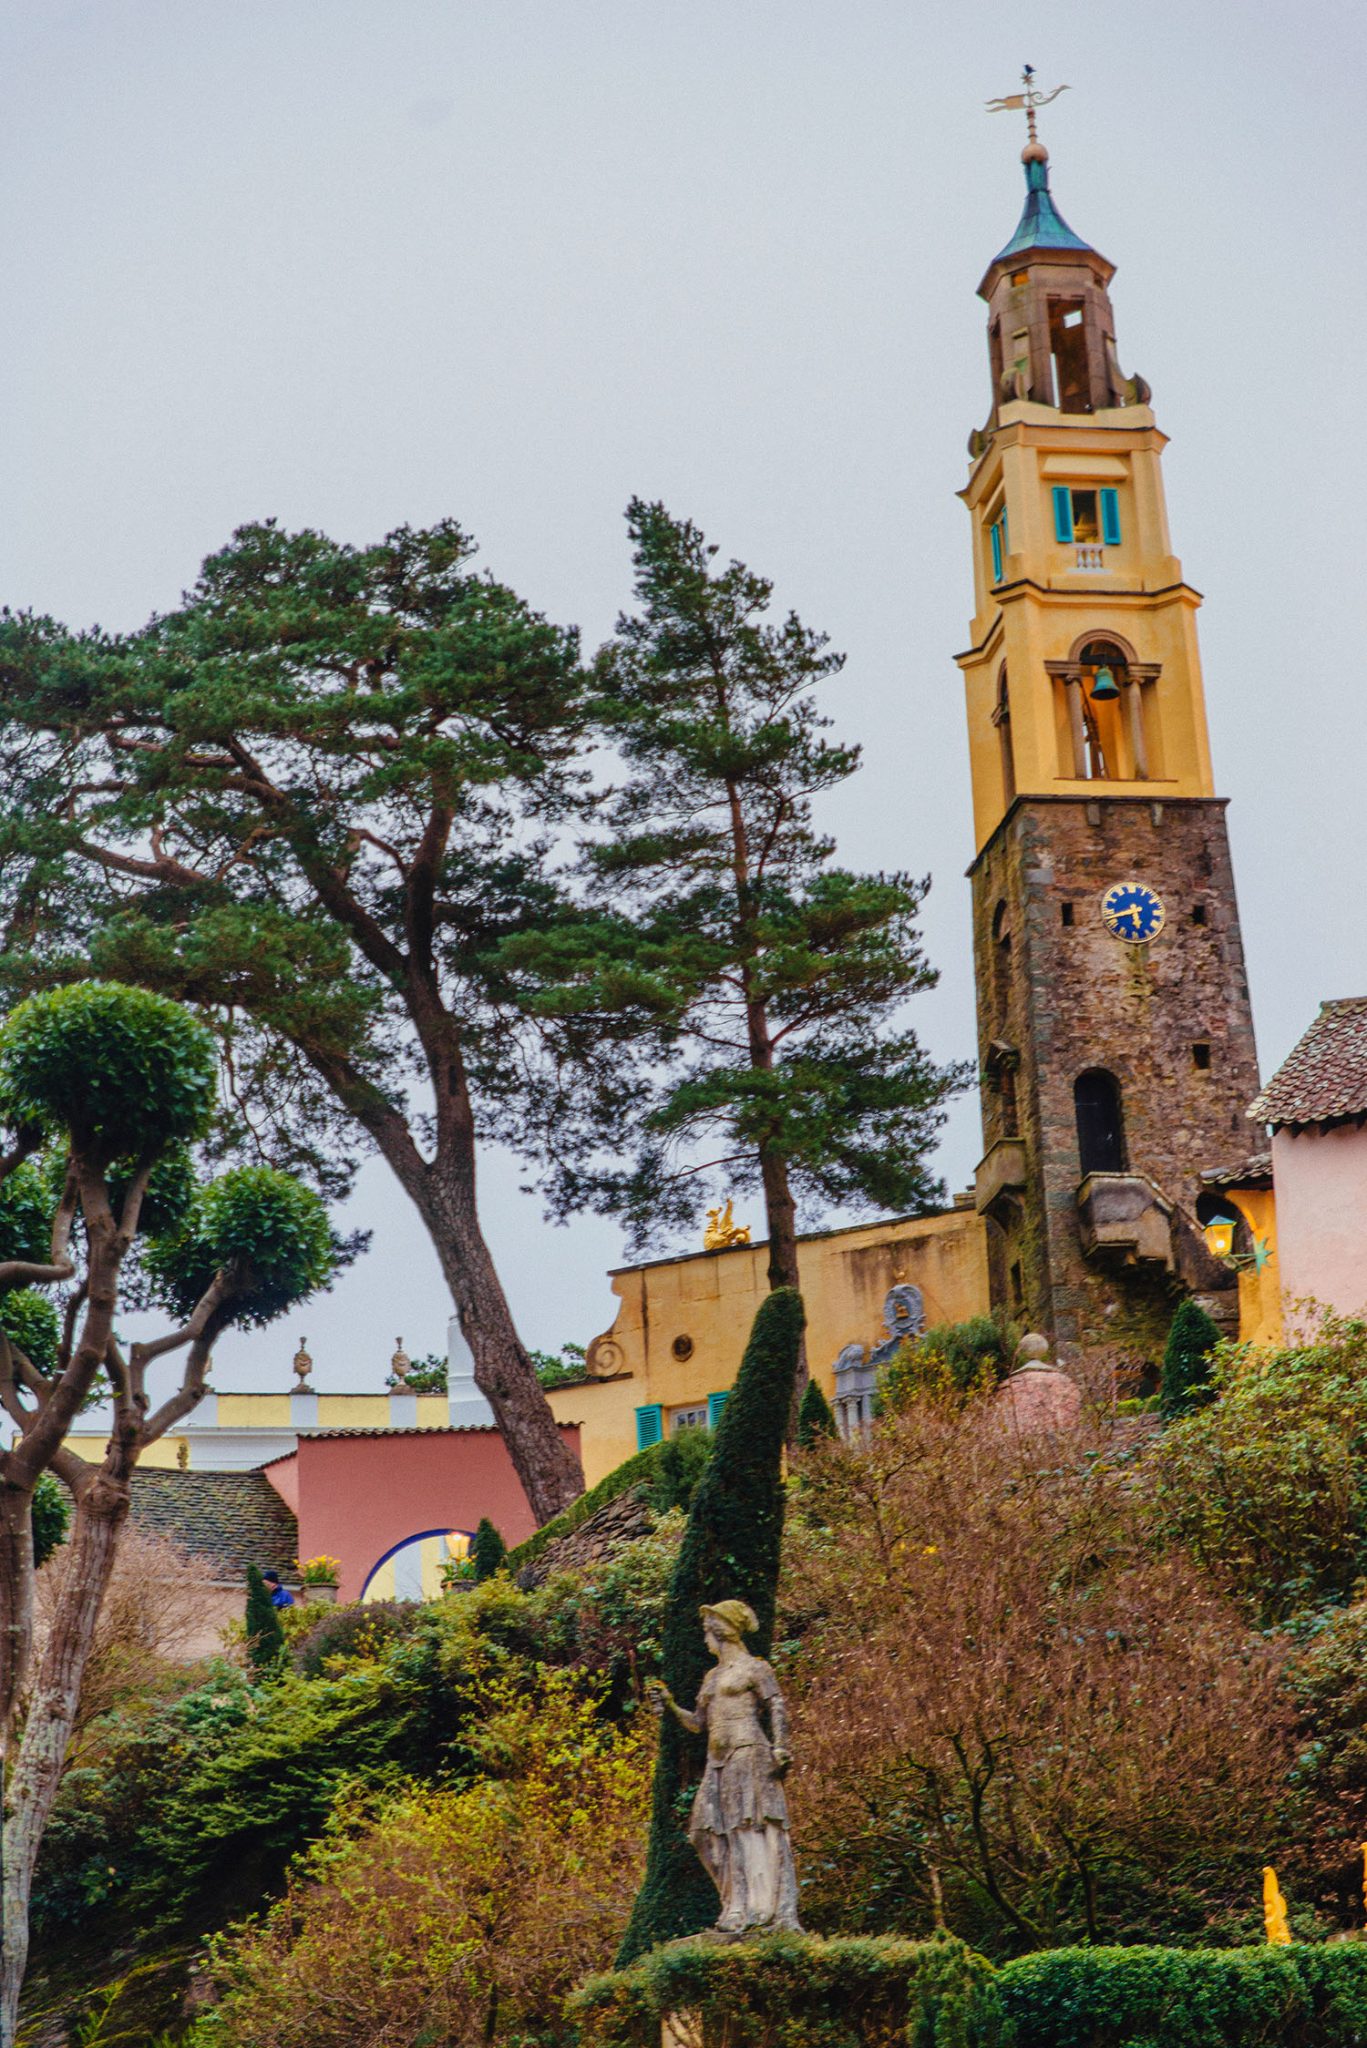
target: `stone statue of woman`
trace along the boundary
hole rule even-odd
[[[787,1805],[781,1781],[789,1765],[786,1708],[771,1666],[745,1649],[744,1638],[759,1626],[752,1608],[736,1598],[701,1609],[706,1645],[717,1661],[704,1680],[693,1712],[681,1707],[658,1680],[651,1683],[652,1703],[658,1713],[669,1710],[687,1731],[707,1734],[707,1764],[690,1813],[689,1838],[722,1898],[716,1933],[735,1939],[751,1931],[801,1931],[797,1910],[797,1883],[789,1839]]]

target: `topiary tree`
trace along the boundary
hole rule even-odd
[[[670,1589],[663,1631],[662,1679],[678,1700],[693,1701],[709,1664],[699,1616],[700,1606],[727,1598],[742,1598],[754,1609],[759,1625],[751,1644],[757,1656],[767,1656],[771,1645],[784,1516],[783,1451],[804,1326],[803,1302],[794,1289],[778,1289],[761,1304],[737,1378],[716,1431],[713,1452],[695,1492]],[[717,1894],[686,1836],[688,1809],[701,1772],[704,1744],[668,1717],[663,1721],[655,1773],[647,1869],[618,1956],[620,1967],[661,1942],[700,1932],[717,1918]]]
[[[249,1564],[247,1571],[247,1590],[245,1614],[246,1647],[252,1667],[260,1676],[269,1676],[279,1669],[285,1650],[285,1637],[278,1610],[273,1604],[260,1569],[254,1564]]]
[[[836,1438],[838,1432],[834,1415],[818,1382],[813,1379],[808,1381],[799,1406],[797,1430],[797,1440],[800,1448],[809,1448],[821,1437]]]
[[[69,1553],[31,1693],[5,1805],[0,2040],[11,2040],[28,1946],[28,1908],[34,1867],[78,1710],[85,1667],[130,1502],[130,1477],[141,1453],[199,1404],[215,1339],[231,1324],[265,1322],[327,1281],[338,1254],[318,1198],[278,1171],[254,1167],[198,1187],[190,1147],[207,1129],[215,1106],[216,1058],[211,1033],[179,1004],[156,994],[111,983],[82,983],[44,991],[17,1006],[0,1026],[0,1129],[11,1132],[10,1148],[0,1156],[0,1405],[19,1435],[0,1457],[0,1744],[9,1771],[15,1701],[25,1683],[32,1640],[36,1502],[45,1473],[56,1474],[74,1500]],[[63,1446],[72,1423],[97,1387],[107,1373],[114,1416],[104,1460],[89,1464]],[[178,1325],[123,1352],[113,1329],[120,1299],[134,1274],[140,1306],[149,1296],[174,1312]],[[155,1405],[147,1388],[151,1366],[182,1352],[180,1381]]]
[[[471,1553],[476,1581],[481,1582],[494,1576],[503,1566],[507,1557],[507,1546],[499,1531],[488,1518],[484,1517],[479,1521]]]
[[[1215,1395],[1211,1383],[1211,1355],[1219,1340],[1219,1331],[1213,1319],[1194,1301],[1187,1297],[1180,1303],[1169,1330],[1163,1357],[1160,1400],[1161,1413],[1170,1416],[1185,1414],[1208,1403]]]

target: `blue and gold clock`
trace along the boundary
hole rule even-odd
[[[1106,927],[1115,937],[1130,943],[1142,943],[1154,939],[1163,929],[1165,922],[1165,907],[1156,893],[1140,882],[1128,881],[1112,885],[1101,899],[1101,916]]]

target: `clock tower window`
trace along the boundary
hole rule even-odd
[[[1127,1165],[1121,1086],[1113,1074],[1100,1068],[1088,1070],[1078,1076],[1073,1087],[1081,1180],[1093,1173],[1124,1173]]]

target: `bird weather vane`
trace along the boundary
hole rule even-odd
[[[1022,73],[1024,91],[986,102],[987,111],[1015,111],[1022,110],[1026,113],[1029,144],[1037,143],[1036,122],[1036,111],[1058,97],[1061,92],[1070,89],[1066,83],[1047,93],[1040,91],[1034,84],[1035,74],[1034,67],[1026,63]]]

